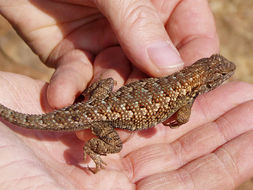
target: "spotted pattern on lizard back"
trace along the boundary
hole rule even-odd
[[[84,153],[89,155],[96,164],[96,168],[95,172],[104,167],[105,164],[99,155],[105,155],[109,153],[118,153],[122,148],[122,143],[117,133],[114,128],[126,129],[132,131],[147,129],[154,126],[159,123],[163,123],[171,127],[177,127],[185,123],[189,120],[192,105],[197,96],[214,89],[226,80],[231,77],[235,69],[235,65],[220,55],[213,55],[209,58],[204,58],[197,61],[192,65],[167,77],[144,79],[127,84],[114,92],[112,91],[114,83],[112,78],[101,80],[93,84],[83,92],[83,96],[89,96],[89,100],[85,102],[81,102],[49,113],[39,115],[23,114],[10,109],[0,104],[0,117],[12,123],[25,128],[56,131],[74,131],[86,129],[90,129],[99,138],[94,138],[88,141],[84,147]],[[165,121],[174,114],[176,115],[176,119],[168,123]]]

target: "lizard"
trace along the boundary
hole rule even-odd
[[[76,131],[86,129],[90,129],[96,137],[87,141],[83,148],[84,152],[84,160],[88,154],[96,165],[94,173],[104,168],[107,164],[101,159],[101,155],[105,156],[110,153],[117,153],[121,151],[122,147],[122,143],[118,134],[114,128],[127,129],[125,130],[134,131],[147,129],[161,123],[172,128],[178,127],[189,120],[191,113],[191,108],[197,96],[214,89],[232,76],[236,68],[236,65],[217,53],[207,58],[202,58],[191,65],[169,76],[156,78],[146,78],[125,85],[113,92],[114,80],[111,78],[103,79],[94,83],[82,92],[83,96],[88,96],[88,100],[80,102],[52,112],[43,114],[26,114],[15,111],[0,104],[0,117],[5,120],[11,123],[25,128],[54,131]],[[176,117],[173,121],[167,122],[172,115]]]

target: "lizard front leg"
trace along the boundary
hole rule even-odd
[[[175,113],[175,118],[176,116],[175,120],[174,120],[170,122],[165,121],[162,123],[166,126],[169,126],[171,128],[176,128],[183,124],[187,123],[189,120],[191,114],[191,110],[193,103],[193,102],[190,103],[183,106]]]
[[[104,122],[97,122],[91,124],[91,129],[94,135],[95,135],[99,138],[93,138],[91,139],[85,144],[84,149],[84,159],[86,159],[86,154],[88,154],[95,163],[96,167],[95,171],[94,171],[90,169],[93,173],[95,173],[101,169],[103,169],[106,164],[101,158],[100,155],[105,155],[109,153],[119,153],[122,148],[122,144],[121,140],[119,136],[110,123]]]
[[[85,99],[88,95],[89,97],[88,99],[92,101],[93,100],[103,99],[111,92],[112,92],[114,86],[116,82],[113,78],[106,78],[108,79],[103,79],[93,83],[92,85],[83,91],[81,95],[85,97]]]

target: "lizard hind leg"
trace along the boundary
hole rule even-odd
[[[95,163],[96,165],[96,170],[88,169],[94,173],[98,172],[101,168],[102,170],[106,164],[101,158],[100,155],[106,155],[109,153],[119,153],[122,148],[122,143],[119,136],[112,126],[108,123],[104,122],[97,122],[91,124],[92,133],[99,137],[90,139],[85,145],[84,148],[84,159],[86,159],[86,154],[88,154]]]

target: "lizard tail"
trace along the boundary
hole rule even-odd
[[[26,114],[18,112],[8,108],[1,104],[0,105],[0,117],[9,122],[16,125],[20,126],[24,128],[33,129],[45,130],[56,131],[72,131],[76,129],[77,129],[77,125],[76,123],[68,123],[68,120],[66,119],[67,115],[62,114],[62,112],[58,111],[53,112],[45,114]]]

